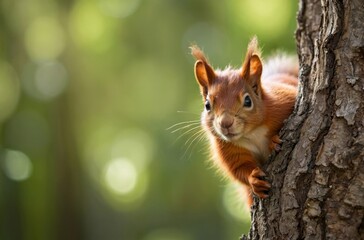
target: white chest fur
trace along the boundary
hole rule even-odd
[[[255,129],[246,135],[242,136],[244,137],[240,139],[235,143],[239,146],[247,149],[253,153],[259,160],[263,162],[264,161],[268,158],[270,153],[269,146],[269,139],[267,138],[268,128],[264,126]]]

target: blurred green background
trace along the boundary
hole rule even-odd
[[[219,176],[208,161],[206,139],[199,139],[198,129],[182,128],[188,123],[170,127],[177,123],[198,120],[202,105],[193,74],[194,59],[190,56],[188,46],[194,42],[204,49],[214,67],[223,67],[228,64],[239,67],[249,39],[254,35],[258,35],[265,57],[277,48],[295,52],[294,30],[296,25],[295,16],[299,4],[290,0],[232,0],[228,1],[192,0],[0,0],[0,240],[24,239],[29,240],[69,239],[182,240],[219,239],[236,239],[249,229],[249,216],[233,186]]]

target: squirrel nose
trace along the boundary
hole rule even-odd
[[[230,128],[233,124],[234,123],[234,119],[233,117],[225,116],[221,118],[219,123],[221,127],[226,129]]]

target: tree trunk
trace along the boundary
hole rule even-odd
[[[262,201],[256,199],[252,212],[252,226],[248,237],[244,236],[241,239],[364,239],[364,0],[301,0],[298,16],[298,29],[296,33],[297,45],[300,64],[300,86],[299,95],[294,112],[282,130],[283,150],[274,156],[265,167],[272,185],[270,197]]]

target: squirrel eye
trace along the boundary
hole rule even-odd
[[[206,112],[207,110],[209,112],[211,109],[211,105],[209,101],[210,100],[206,100],[205,105]]]
[[[243,106],[247,108],[251,108],[252,106],[252,101],[249,95],[250,94],[246,94],[244,97],[244,99]]]

